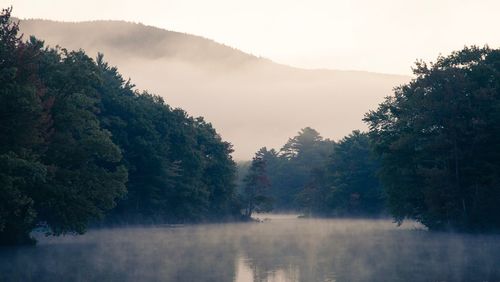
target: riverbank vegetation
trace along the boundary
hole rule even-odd
[[[64,49],[44,47],[44,43],[32,37],[26,42],[18,33],[18,25],[10,20],[10,10],[3,10],[0,21],[0,244],[15,244],[31,242],[30,231],[39,226],[49,234],[83,233],[90,222],[102,219],[106,213],[109,222],[168,222],[212,220],[239,215],[234,185],[235,165],[230,155],[232,145],[222,140],[213,127],[202,118],[193,118],[181,109],[172,109],[159,96],[135,90],[131,82],[122,78],[117,69],[108,65],[100,54],[96,60],[91,59],[82,51],[68,51]]]
[[[291,138],[278,152],[274,149],[260,148],[249,168],[255,175],[256,159],[261,160],[258,164],[261,177],[268,179],[269,187],[260,190],[260,198],[272,203],[272,207],[275,211],[284,212],[301,211],[309,216],[323,216],[376,217],[384,215],[384,197],[382,188],[377,177],[377,172],[380,166],[379,160],[373,155],[370,145],[368,134],[355,131],[338,142],[323,138],[316,130],[308,127],[298,132],[297,136]]]
[[[237,168],[231,156],[233,146],[222,139],[212,125],[201,117],[193,118],[181,109],[173,109],[160,96],[136,90],[131,81],[124,79],[116,68],[109,65],[100,53],[94,61],[83,51],[44,47],[44,42],[32,37],[26,40],[19,34],[18,24],[11,21],[9,8],[0,14],[0,244],[20,244],[34,242],[29,233],[37,228],[51,235],[70,233],[84,233],[91,223],[113,224],[136,223],[195,222],[249,218],[254,211],[301,211],[310,216],[365,217],[392,216],[399,223],[406,219],[416,220],[433,230],[452,230],[477,232],[500,231],[500,49],[469,47],[429,64],[418,62],[414,70],[415,78],[409,83],[398,87],[374,110],[368,112],[363,119],[370,129],[366,132],[355,130],[337,142],[323,137],[311,127],[304,127],[278,150],[261,147],[252,160]]]
[[[277,191],[289,186],[288,180],[297,185],[285,191],[288,205],[276,204],[275,209],[287,208],[300,209],[309,214],[323,216],[378,216],[388,213],[400,224],[404,219],[412,219],[420,222],[432,230],[449,230],[473,232],[500,231],[500,50],[474,47],[467,47],[446,57],[439,57],[435,63],[417,62],[414,71],[415,77],[410,83],[395,88],[394,95],[387,97],[376,110],[368,112],[363,119],[370,128],[366,133],[355,131],[338,142],[325,141],[312,128],[306,128],[278,151],[266,149],[266,172],[272,181],[267,196],[279,202],[284,199]]]

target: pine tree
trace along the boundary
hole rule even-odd
[[[263,156],[267,153],[267,149],[264,147],[258,151],[253,159],[248,172],[244,180],[244,185],[245,183],[243,194],[245,210],[244,214],[247,217],[251,217],[252,213],[255,211],[259,212],[268,211],[272,208],[272,203],[269,194],[270,181],[269,180],[266,169],[266,162]]]

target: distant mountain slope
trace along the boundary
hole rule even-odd
[[[383,97],[389,95],[393,87],[409,81],[410,77],[357,71],[307,70],[284,66],[240,51],[204,38],[143,25],[118,21],[101,21],[70,23],[41,20],[21,20],[21,31],[27,35],[35,35],[51,46],[59,45],[68,49],[84,49],[91,57],[102,51],[110,63],[117,66],[124,76],[130,76],[139,89],[146,89],[165,97],[170,105],[186,109],[192,115],[201,115],[213,123],[224,138],[234,144],[236,151],[234,155],[236,159],[249,159],[260,146],[276,147],[285,142],[288,136],[293,136],[301,127],[310,126],[317,129],[326,137],[339,138],[353,130],[366,128],[361,121],[365,112],[376,107]]]
[[[119,21],[97,21],[73,23],[44,20],[23,20],[21,24],[22,31],[30,35],[35,35],[47,40],[52,46],[56,44],[69,49],[83,49],[89,52],[102,52],[113,58],[133,57],[139,59],[157,60],[167,58],[206,64],[218,63],[216,64],[239,65],[258,60],[258,58],[208,39],[183,33],[170,31],[150,26]]]

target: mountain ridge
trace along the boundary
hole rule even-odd
[[[260,60],[280,66],[303,71],[317,71],[321,72],[326,71],[356,73],[364,73],[378,75],[383,75],[407,77],[407,75],[401,74],[387,73],[367,70],[345,69],[323,68],[322,67],[316,68],[310,68],[300,67],[274,61],[270,58],[253,54],[251,52],[245,51],[217,41],[218,40],[206,37],[202,35],[192,34],[185,32],[176,31],[164,28],[137,22],[121,20],[106,20],[98,19],[100,20],[70,21],[61,21],[37,18],[27,18],[23,19],[15,18],[22,23],[25,22],[29,22],[33,24],[40,22],[52,24],[72,24],[76,25],[85,24],[116,24],[135,25],[139,27],[155,30],[159,32],[171,33],[181,37],[194,38],[201,40],[207,41],[219,47],[226,48],[241,55],[248,57],[249,59]]]
[[[69,50],[82,49],[93,58],[99,51],[111,65],[115,65],[125,77],[130,77],[138,89],[146,89],[165,98],[170,105],[183,108],[195,116],[203,116],[215,126],[224,139],[235,145],[234,158],[241,160],[248,159],[261,146],[277,147],[302,128],[308,126],[315,128],[329,138],[338,139],[355,129],[367,129],[361,121],[363,114],[377,106],[384,97],[391,94],[393,88],[411,80],[408,76],[353,70],[307,69],[276,63],[269,59],[256,56],[204,37],[141,24],[122,21],[108,21],[60,22],[48,20],[20,20],[20,29],[26,36],[34,35],[50,46],[61,46]]]

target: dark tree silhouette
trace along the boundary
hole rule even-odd
[[[414,72],[417,77],[409,83],[396,89],[394,95],[389,97],[374,111],[369,112],[364,119],[370,127],[370,134],[376,153],[380,156],[382,163],[381,177],[388,195],[389,207],[396,220],[400,222],[405,218],[411,218],[421,222],[432,229],[453,229],[473,231],[496,230],[500,228],[500,82],[500,51],[487,48],[470,47],[453,53],[447,57],[439,57],[436,63],[428,65],[422,62],[417,63]]]
[[[270,211],[272,206],[271,203],[271,199],[269,195],[270,182],[267,173],[267,165],[264,157],[268,152],[265,147],[259,150],[254,157],[244,180],[243,201],[245,210],[243,214],[247,217],[250,217],[254,211],[260,212],[265,211]]]
[[[117,69],[108,65],[100,53],[95,62],[83,52],[45,48],[43,42],[33,38],[25,43],[18,34],[18,25],[10,20],[11,9],[6,9],[0,17],[0,244],[16,244],[33,242],[29,235],[35,227],[43,227],[47,234],[83,233],[91,222],[102,220],[107,213],[109,222],[166,222],[216,220],[240,217],[240,211],[235,190],[235,164],[231,157],[232,145],[222,140],[211,124],[200,118],[189,117],[182,109],[172,109],[158,96],[134,90],[134,85],[122,78]]]

